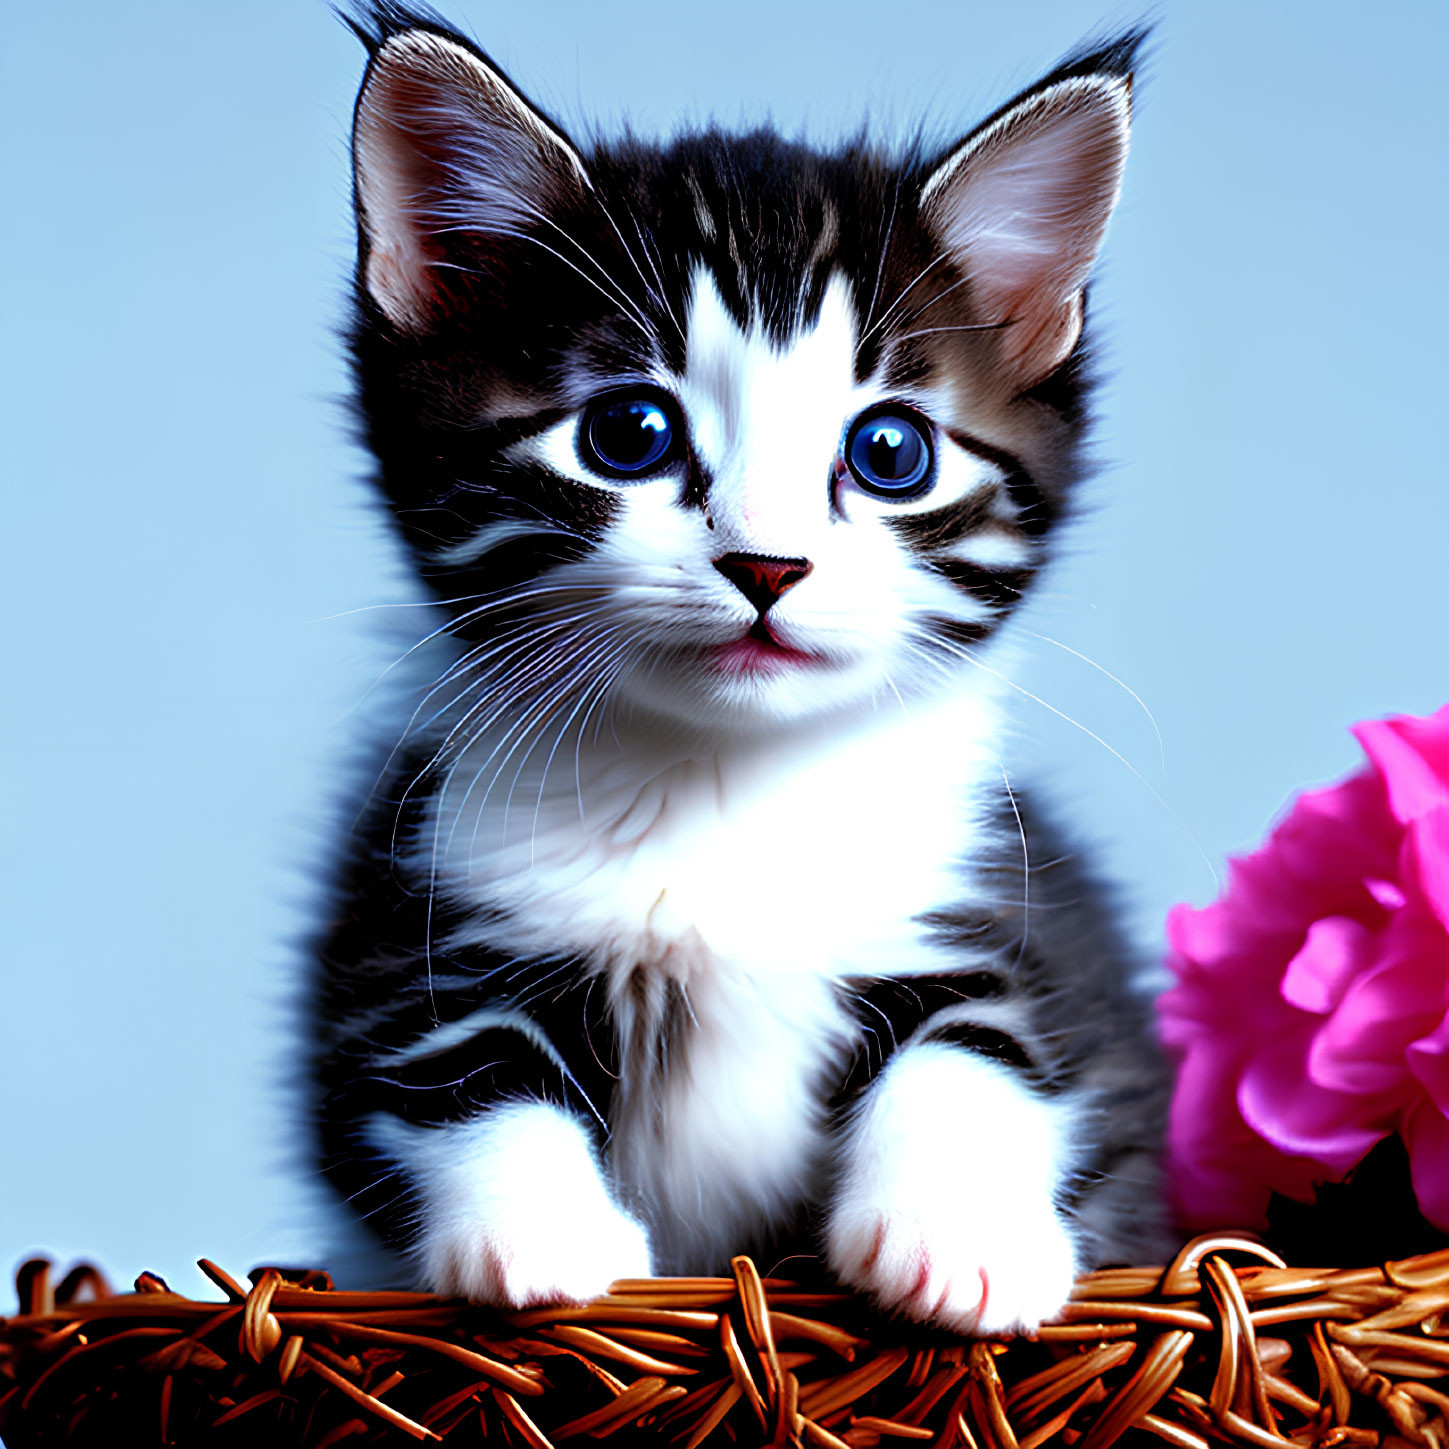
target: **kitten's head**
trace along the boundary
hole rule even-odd
[[[1127,148],[1134,35],[1066,63],[940,155],[893,157],[863,145],[824,155],[771,134],[696,134],[659,147],[632,141],[580,149],[469,42],[386,4],[374,9],[354,135],[359,251],[355,344],[362,404],[386,494],[425,581],[444,601],[482,676],[515,687],[520,706],[551,712],[591,699],[721,729],[755,729],[956,686],[1031,581],[1074,478],[1083,417],[1083,291],[1119,189]]]

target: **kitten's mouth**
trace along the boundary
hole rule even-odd
[[[712,650],[713,662],[721,673],[737,675],[760,675],[784,673],[794,668],[819,665],[825,662],[822,656],[794,648],[776,637],[762,617],[741,637],[728,643],[716,646]]]

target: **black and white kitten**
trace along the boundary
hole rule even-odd
[[[434,1289],[502,1305],[591,1297],[618,1277],[718,1271],[733,1252],[818,1248],[837,1277],[910,1317],[977,1332],[1032,1326],[1059,1310],[1078,1269],[1157,1248],[1156,1151],[1164,1081],[1129,959],[1092,885],[1012,790],[998,761],[1003,681],[995,638],[1040,567],[1082,465],[1084,289],[1118,192],[1128,144],[1133,35],[1066,63],[941,154],[892,156],[862,144],[824,155],[767,132],[577,146],[472,45],[427,16],[377,4],[361,27],[371,51],[353,133],[359,246],[354,345],[361,408],[382,491],[456,649],[391,761],[342,866],[321,978],[315,1065],[323,1162],[335,1186]]]

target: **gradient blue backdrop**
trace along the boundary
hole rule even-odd
[[[3,553],[3,840],[0,1269],[32,1250],[96,1257],[122,1281],[149,1267],[194,1290],[201,1253],[239,1273],[258,1260],[316,1260],[325,1250],[299,1163],[291,993],[348,748],[377,712],[362,696],[418,618],[413,610],[353,611],[409,598],[345,425],[338,324],[351,252],[346,133],[362,51],[320,2],[75,1],[12,8],[0,37]],[[1255,841],[1289,792],[1354,765],[1347,724],[1361,715],[1433,709],[1449,695],[1443,572],[1449,533],[1444,458],[1447,6],[1197,0],[1163,6],[1127,184],[1093,300],[1112,370],[1098,438],[1107,467],[1027,627],[1100,662],[1148,701],[1164,742],[1128,695],[1075,655],[1030,637],[1018,681],[1082,727],[1021,696],[1013,770],[1043,776],[1122,888],[1143,944],[1155,954],[1167,906],[1212,895],[1211,863]],[[1140,15],[1099,0],[932,3],[487,3],[459,0],[452,12],[563,122],[672,129],[682,118],[763,119],[828,140],[869,112],[887,135],[924,117],[959,131],[1093,29]]]

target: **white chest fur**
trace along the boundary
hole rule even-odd
[[[942,966],[918,918],[959,898],[976,828],[972,784],[993,776],[990,702],[959,699],[908,713],[899,709],[837,734],[821,730],[783,742],[697,756],[676,740],[627,732],[559,750],[551,767],[467,788],[476,770],[465,757],[435,818],[437,841],[422,842],[438,887],[471,912],[448,945],[479,944],[515,957],[574,957],[606,979],[627,1068],[611,1124],[610,1165],[618,1183],[650,1212],[660,1268],[705,1259],[763,1218],[779,1218],[810,1186],[823,1154],[822,1076],[850,1050],[855,1030],[834,986],[843,977],[922,972]],[[632,1035],[657,1029],[643,1003],[661,996],[667,982],[677,1003],[680,1039],[670,1042],[669,1071],[628,1078]]]

